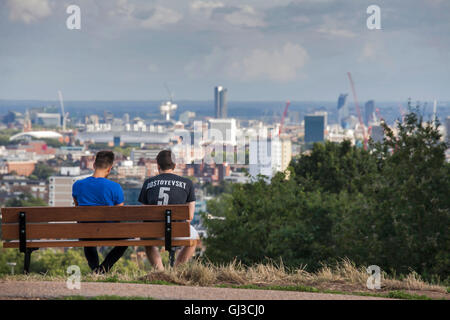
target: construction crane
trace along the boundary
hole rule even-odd
[[[281,120],[280,126],[279,129],[279,136],[281,135],[284,124],[285,119],[287,115],[288,110],[290,103],[290,101],[287,101],[286,104]]]
[[[349,79],[353,94],[355,105],[357,112],[360,125],[362,127],[364,140],[364,149],[367,150],[367,142],[368,138],[367,137],[365,128],[361,114],[361,113],[358,101],[354,84],[352,77],[350,72],[347,72],[348,77]]]
[[[164,85],[168,93],[169,101],[172,103],[174,99],[173,98],[173,92],[172,92],[167,84],[168,83],[164,83]]]

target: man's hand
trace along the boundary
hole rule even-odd
[[[75,206],[78,206],[78,203],[76,198],[74,197],[73,196],[73,200],[75,204]]]

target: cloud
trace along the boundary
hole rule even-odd
[[[264,15],[256,10],[255,8],[249,5],[226,5],[222,2],[214,1],[205,1],[197,0],[191,3],[190,8],[192,13],[201,15],[205,19],[212,21],[216,24],[225,22],[225,24],[244,27],[262,27],[266,25],[264,21]]]
[[[198,1],[193,1],[190,6],[192,10],[199,11],[203,11],[201,10],[208,11],[212,11],[213,9],[220,8],[225,6],[222,2],[206,1],[196,0]]]
[[[180,13],[171,9],[159,6],[157,6],[154,10],[152,15],[146,19],[142,21],[140,25],[145,28],[154,29],[159,29],[165,26],[165,25],[174,24],[181,20],[182,16]]]
[[[266,25],[262,15],[256,12],[256,11],[253,7],[246,5],[247,6],[242,6],[237,10],[225,16],[225,21],[233,25],[249,27],[262,27]]]
[[[19,21],[28,24],[33,23],[41,19],[48,17],[52,12],[50,4],[48,0],[7,0],[7,5],[10,11],[9,16],[10,20],[15,21]]]
[[[183,15],[177,11],[163,6],[136,2],[130,3],[129,0],[117,0],[116,5],[109,13],[110,16],[120,19],[127,25],[131,27],[139,27],[147,29],[161,29],[168,25],[177,23],[182,19]]]
[[[294,80],[301,74],[301,70],[310,58],[307,52],[301,45],[288,42],[283,47],[270,50],[265,48],[256,48],[249,50],[244,50],[236,48],[228,50],[224,50],[216,46],[212,52],[198,61],[192,62],[186,66],[185,71],[194,77],[199,76],[217,74],[225,76],[229,78],[243,81],[268,80],[278,82],[284,82]]]

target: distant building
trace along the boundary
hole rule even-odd
[[[224,181],[228,181],[234,183],[246,183],[250,182],[250,180],[248,176],[243,172],[231,172],[229,176],[225,177],[224,176]]]
[[[373,125],[371,129],[371,138],[375,141],[373,142],[378,142],[382,143],[384,138],[384,132],[383,127],[382,127],[379,125]]]
[[[154,132],[141,130],[141,131],[117,131],[91,131],[79,132],[77,135],[77,139],[83,143],[89,141],[95,143],[109,143],[113,146],[114,140],[119,141],[123,144],[141,144],[145,143],[150,144],[168,144],[170,141],[170,137],[169,133],[165,132]]]
[[[18,160],[17,161],[13,160],[7,160],[0,163],[0,172],[4,174],[10,174],[15,173],[16,175],[23,176],[30,176],[33,172],[35,168],[37,162],[33,160],[26,160],[22,161]]]
[[[145,166],[123,165],[124,166],[119,166],[116,168],[117,172],[118,178],[126,178],[131,177],[142,178],[146,176],[147,169]]]
[[[309,143],[320,142],[324,141],[325,123],[325,118],[327,118],[323,115],[308,115],[304,117],[305,121],[305,143]]]
[[[230,118],[232,119],[209,119],[210,126],[209,131],[209,139],[213,140],[214,143],[220,143],[236,145],[236,138],[237,130],[236,119]]]
[[[349,109],[347,104],[347,100],[348,94],[340,94],[337,105],[338,118],[338,122],[341,127],[345,128],[349,127],[348,126],[345,119],[349,117]]]
[[[12,136],[10,138],[11,141],[23,139],[32,139],[30,138],[39,139],[51,139],[62,140],[63,136],[60,134],[56,132],[48,131],[29,131],[27,132],[22,132]]]
[[[36,113],[32,121],[34,124],[43,126],[48,127],[61,127],[61,114],[59,113]]]
[[[108,111],[104,111],[104,122],[107,123],[111,124],[113,122],[114,116],[112,112]]]
[[[61,176],[79,176],[80,174],[80,167],[62,167],[61,166],[60,171]]]
[[[130,155],[130,158],[134,165],[138,165],[141,159],[146,160],[156,160],[156,158],[158,154],[162,149],[155,149],[151,150],[141,149],[136,149],[132,148]]]
[[[292,158],[292,144],[290,139],[288,138],[281,138],[281,171],[282,171],[286,170],[289,165]]]
[[[219,119],[227,118],[227,89],[221,86],[217,86],[216,88],[215,86],[215,116],[218,120]]]
[[[124,113],[126,114],[123,114],[122,120],[124,124],[126,124],[130,123],[130,117],[128,113]]]
[[[33,197],[43,199],[44,201],[48,201],[48,194],[47,185],[45,181],[39,180],[31,180],[24,177],[12,176],[4,176],[0,181],[0,202],[3,202],[7,199],[16,197],[21,194],[30,193]]]
[[[263,137],[259,137],[250,141],[249,148],[249,173],[254,179],[259,175],[263,175],[268,177],[268,179],[272,178],[275,172],[282,170],[282,145],[280,139],[276,138],[270,139]]]
[[[374,100],[370,100],[366,102],[364,110],[364,122],[367,127],[371,121],[372,123],[374,120],[375,103]]]
[[[66,176],[53,176],[49,178],[49,206],[58,207],[70,207],[75,205],[73,201],[72,194],[72,187],[74,183],[78,180],[80,180],[90,176],[89,174],[85,176],[70,177]]]

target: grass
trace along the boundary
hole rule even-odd
[[[386,293],[359,292],[347,292],[332,290],[320,290],[316,288],[312,287],[304,286],[274,286],[260,287],[252,285],[232,286],[234,285],[218,285],[215,287],[224,288],[251,289],[266,290],[293,291],[319,293],[348,295],[369,296],[387,298],[399,299],[412,300],[434,300],[434,299],[424,295],[411,294],[400,290],[390,291]]]
[[[103,282],[193,286],[274,290],[361,295],[367,295],[379,297],[406,299],[448,299],[449,287],[430,284],[422,280],[418,274],[413,272],[400,279],[389,276],[383,272],[381,276],[381,290],[369,290],[366,285],[368,275],[365,267],[358,267],[348,259],[344,259],[334,266],[324,266],[316,272],[312,273],[307,272],[303,266],[293,270],[285,267],[282,262],[278,263],[272,262],[250,266],[245,266],[236,261],[222,265],[217,265],[207,262],[196,260],[176,268],[169,268],[162,272],[155,271],[148,273],[142,270],[132,273],[123,273],[115,272],[105,275],[86,274],[82,276],[82,281],[90,282],[94,281]],[[32,275],[0,276],[1,279],[21,280],[66,281],[66,276]]]

